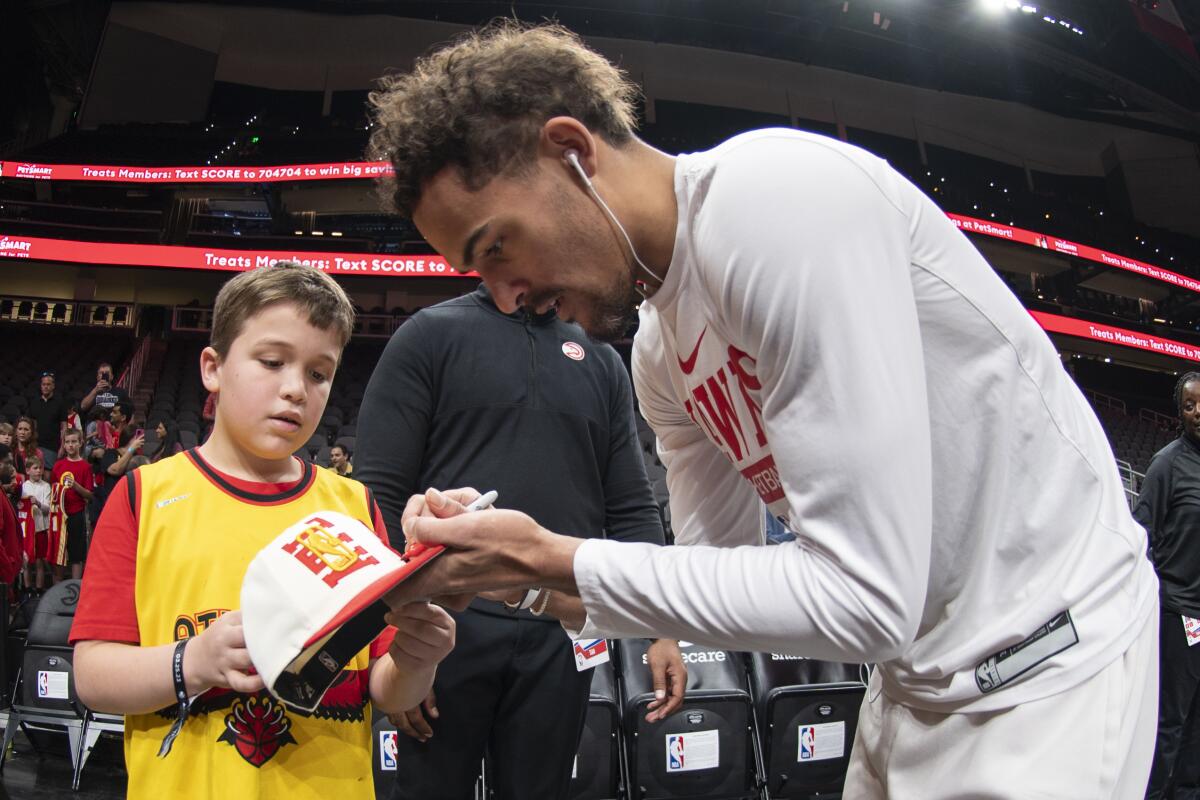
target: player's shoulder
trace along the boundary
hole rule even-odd
[[[768,128],[746,132],[730,138],[708,151],[681,156],[689,170],[708,169],[726,175],[732,171],[726,167],[776,171],[789,165],[806,161],[843,162],[848,166],[872,169],[884,163],[881,159],[858,147],[824,135],[786,128]]]

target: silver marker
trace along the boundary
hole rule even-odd
[[[493,490],[486,492],[466,507],[465,512],[471,512],[484,510],[492,506],[498,497],[498,492]]]

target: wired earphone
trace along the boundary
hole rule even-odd
[[[591,196],[599,205],[619,231],[626,242],[632,256],[637,265],[660,285],[664,283],[663,278],[653,271],[642,261],[637,253],[627,232],[614,213],[598,193],[586,172],[582,167],[579,160],[579,154],[576,150],[568,149],[563,153],[563,158],[578,175]],[[644,289],[645,281],[636,281],[635,286],[644,299],[647,295]]]

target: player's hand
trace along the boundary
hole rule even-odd
[[[515,589],[506,589],[481,592],[477,595],[482,599],[505,603],[509,605],[517,605],[523,600],[527,590],[521,588]]]
[[[650,645],[647,655],[648,666],[650,670],[655,697],[647,706],[646,722],[661,721],[677,711],[682,706],[687,684],[687,671],[676,640],[658,639]]]
[[[420,517],[437,518],[450,518],[466,512],[466,507],[481,495],[478,491],[469,487],[459,489],[443,491],[430,488],[423,495],[415,495],[410,498],[402,515],[402,529],[405,533],[407,541],[411,543],[419,541],[408,533],[413,527],[410,521]],[[466,609],[475,596],[472,592],[463,594],[439,595],[433,598],[433,602],[451,610],[460,611]]]
[[[184,669],[185,683],[190,694],[197,694],[213,687],[228,688],[241,693],[252,693],[263,689],[265,685],[260,675],[251,673],[253,666],[245,644],[241,610],[235,610],[224,614],[190,642],[184,652]]]
[[[411,496],[402,514],[401,526],[407,540],[412,541],[412,520],[421,517],[448,518],[464,513],[467,506],[481,496],[477,490],[468,487],[442,491],[430,488],[425,493]]]
[[[453,648],[455,643],[456,625],[454,619],[441,607],[425,602],[411,602],[395,608],[385,616],[385,621],[397,629],[388,652],[400,672],[415,672],[433,669]]]
[[[432,688],[428,695],[422,703],[400,714],[389,715],[388,719],[395,725],[399,731],[410,737],[422,742],[428,741],[434,734],[429,720],[436,719],[440,716],[436,703],[436,697]]]
[[[575,593],[572,566],[575,553],[582,542],[579,538],[552,534],[526,514],[506,509],[491,509],[444,518],[421,516],[409,520],[409,533],[415,541],[445,545],[447,551],[394,588],[384,599],[392,608],[416,599],[536,586]]]

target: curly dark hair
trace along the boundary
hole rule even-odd
[[[1188,383],[1195,381],[1200,380],[1200,372],[1193,371],[1189,371],[1180,376],[1175,386],[1173,395],[1176,411],[1178,415],[1182,416],[1183,411],[1182,406],[1182,397],[1184,389]]]
[[[473,31],[417,60],[411,72],[382,77],[379,90],[369,95],[375,129],[368,145],[368,158],[390,161],[395,173],[380,179],[381,192],[398,213],[410,218],[426,182],[447,166],[455,166],[469,189],[476,190],[501,173],[518,174],[533,163],[540,129],[550,117],[571,116],[614,147],[631,142],[636,128],[635,102],[641,92],[618,68],[585,45],[577,35],[557,24],[530,25],[511,20],[498,20],[479,30]]]

